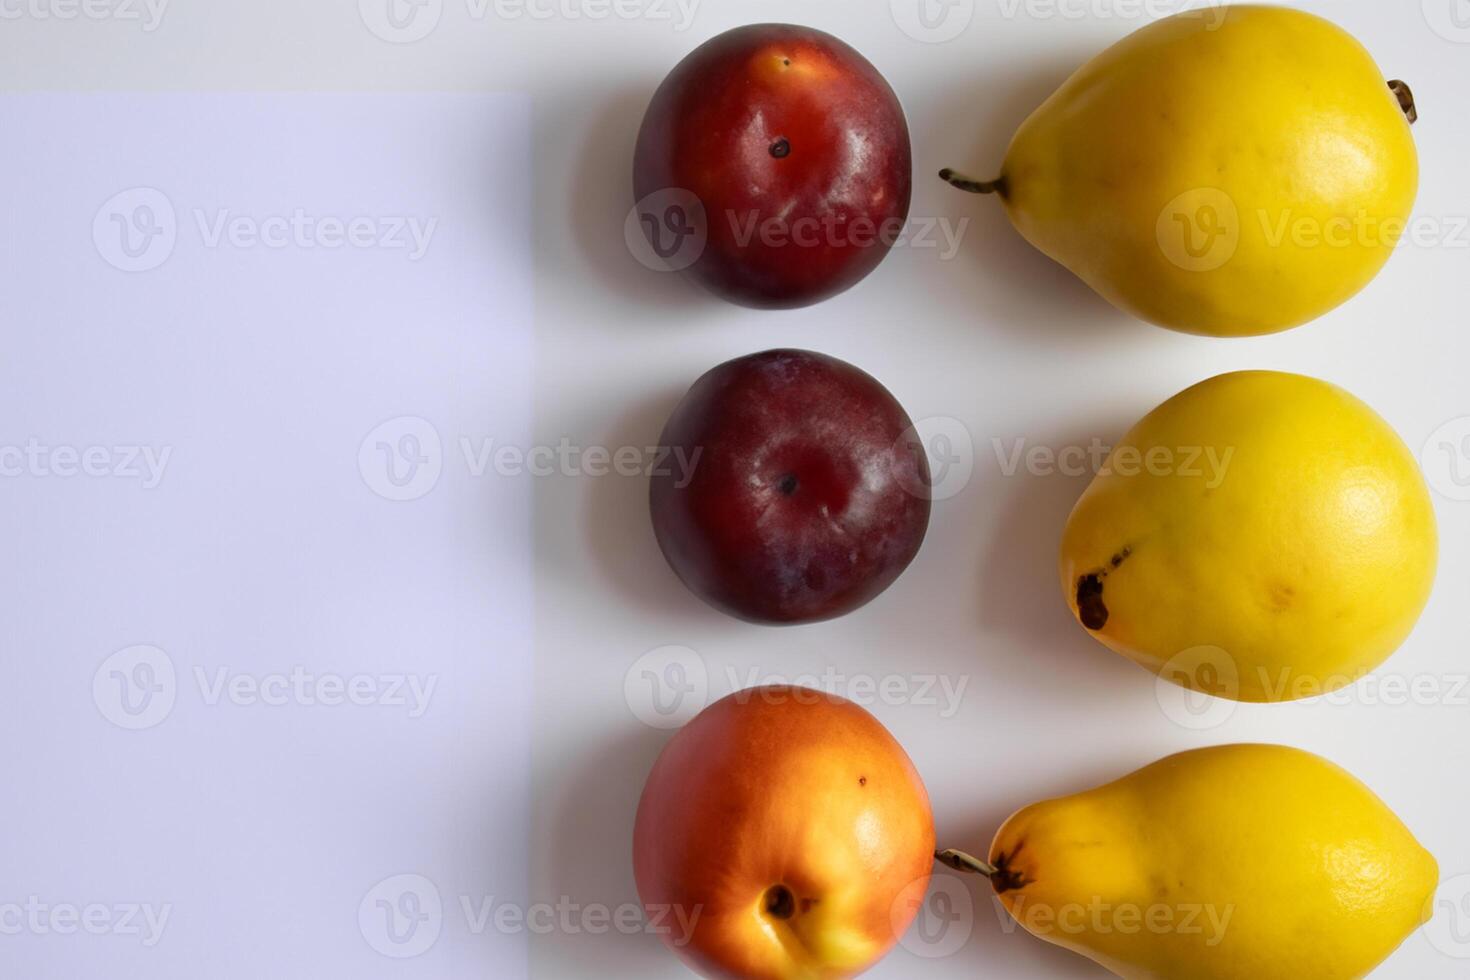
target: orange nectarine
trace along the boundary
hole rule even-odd
[[[863,708],[837,696],[804,688],[773,686],[740,691],[713,704],[688,723],[662,751],[646,784],[635,821],[634,860],[638,889],[651,921],[686,923],[686,934],[662,929],[666,943],[693,969],[709,977],[772,980],[850,977],[864,970],[886,954],[910,923],[927,888],[934,857],[934,826],[927,794],[917,772],[897,740]]]

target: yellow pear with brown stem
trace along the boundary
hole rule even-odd
[[[1085,64],[1022,124],[1012,141],[998,180],[978,181],[944,170],[940,176],[965,190],[999,195],[1014,226],[1037,248],[1069,269],[1122,311],[1174,330],[1217,336],[1265,334],[1291,328],[1321,316],[1356,294],[1377,275],[1406,229],[1417,190],[1419,161],[1409,125],[1418,116],[1407,84],[1387,81],[1366,49],[1348,33],[1316,15],[1281,7],[1238,5],[1189,11],[1152,23]]]
[[[951,850],[938,856],[947,865],[988,875],[1002,905],[1023,927],[1039,938],[1086,956],[1126,980],[1357,980],[1372,971],[1430,916],[1438,879],[1438,864],[1383,801],[1344,769],[1307,752],[1274,745],[1231,745],[1180,753],[1091,791],[1027,806],[1006,821],[993,842],[988,863]]]

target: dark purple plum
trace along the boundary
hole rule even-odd
[[[691,461],[690,468],[662,467],[651,481],[651,515],[658,542],[672,569],[691,590],[719,610],[748,621],[772,624],[807,623],[841,616],[864,605],[890,586],[917,555],[928,526],[930,476],[923,446],[903,408],[882,384],[851,364],[816,352],[782,349],[749,355],[719,365],[697,380],[669,419],[660,442],[671,458]]]

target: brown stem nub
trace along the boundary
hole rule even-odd
[[[1388,82],[1388,86],[1396,97],[1403,112],[1411,125],[1418,121],[1418,114],[1413,93],[1410,87],[1405,81],[1395,79]]]
[[[992,865],[962,851],[954,849],[946,849],[935,854],[936,861],[955,870],[966,873],[978,874],[988,878],[992,878],[1001,873],[999,869]]]
[[[1007,192],[1006,178],[1002,176],[992,181],[982,181],[967,177],[949,168],[944,168],[939,173],[940,178],[958,189],[977,194],[988,194],[995,193],[1004,196]]]
[[[935,854],[935,859],[940,863],[960,872],[980,875],[988,879],[997,895],[1023,888],[1029,883],[1022,875],[1009,867],[1009,858],[1014,856],[1014,851],[1011,856],[1001,855],[998,864],[991,864],[962,851],[951,849],[946,849]]]

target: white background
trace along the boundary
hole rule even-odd
[[[535,279],[532,442],[649,446],[681,393],[700,372],[727,358],[776,345],[815,348],[855,362],[887,384],[914,418],[958,419],[973,448],[973,475],[961,493],[935,507],[928,542],[910,571],[877,602],[839,622],[779,631],[743,625],[707,610],[666,571],[649,531],[641,479],[537,478],[529,488],[535,640],[514,653],[530,665],[530,783],[496,782],[495,805],[521,804],[527,824],[486,811],[483,827],[497,854],[524,853],[528,875],[491,883],[514,901],[616,906],[635,900],[628,848],[642,778],[668,734],[641,723],[625,696],[625,675],[646,652],[672,644],[695,650],[717,695],[736,677],[939,675],[968,685],[956,715],[923,703],[873,704],[926,776],[943,844],[983,850],[1004,816],[1029,801],[1090,786],[1181,748],[1262,739],[1312,749],[1346,766],[1378,790],[1440,860],[1451,900],[1469,893],[1470,843],[1465,836],[1470,709],[1455,679],[1464,676],[1470,504],[1452,499],[1470,465],[1463,294],[1470,250],[1464,228],[1470,58],[1470,12],[1460,0],[1303,2],[1362,38],[1389,76],[1409,79],[1418,95],[1422,186],[1416,213],[1438,223],[1440,242],[1405,246],[1371,287],[1343,308],[1286,335],[1228,342],[1175,335],[1123,317],[1020,240],[993,201],[961,197],[928,176],[942,165],[993,171],[1015,126],[1078,64],[1168,6],[1094,0],[1054,5],[978,0],[953,7],[955,38],[935,44],[903,32],[888,2],[702,2],[687,29],[654,17],[590,19],[574,0],[549,17],[476,15],[462,0],[444,0],[435,29],[410,44],[374,35],[375,0],[174,0],[154,31],[130,20],[55,20],[17,4],[0,24],[0,82],[7,91],[445,91],[526,93],[532,106],[531,252]],[[1191,731],[1162,711],[1152,678],[1091,641],[1070,618],[1054,578],[1054,553],[1061,525],[1087,478],[1002,472],[992,440],[1059,447],[1115,438],[1152,405],[1201,378],[1242,367],[1296,370],[1339,382],[1378,409],[1423,456],[1436,492],[1443,546],[1438,586],[1417,631],[1383,671],[1405,679],[1432,677],[1443,694],[1435,703],[1396,704],[1365,688],[1348,703],[1239,707],[1216,728]],[[664,73],[697,43],[735,25],[766,20],[802,22],[835,32],[874,60],[903,99],[916,145],[915,216],[970,221],[959,255],[943,262],[934,249],[898,251],[857,290],[808,311],[754,314],[636,265],[623,243],[633,141],[645,103]],[[931,962],[900,949],[874,971],[874,977],[1101,977],[1099,968],[1002,926],[982,892],[967,884],[976,901],[969,934]],[[224,884],[232,900],[287,903],[238,939],[254,958],[210,964],[210,976],[333,975],[330,943],[263,876]],[[558,932],[526,938],[533,977],[684,975],[653,938]],[[437,791],[413,799],[422,819],[384,823],[383,835],[445,834],[445,810],[479,806],[494,754],[477,751],[458,761],[435,759]],[[256,791],[280,805],[279,824],[217,827],[199,846],[222,849],[292,840],[291,806],[333,786],[280,785],[261,775]],[[466,976],[466,955],[490,976],[509,936],[462,944],[373,968],[373,976]],[[72,805],[66,759],[12,769],[6,809],[51,813]],[[1378,975],[1405,978],[1463,977],[1470,960],[1447,957],[1420,933]],[[112,648],[57,649],[39,629],[6,632],[5,664],[72,655],[90,671]],[[0,307],[6,349],[17,331],[46,330],[44,318]],[[363,363],[376,339],[341,335],[315,342],[344,345]],[[286,853],[292,881],[312,879],[312,855]],[[1439,921],[1470,935],[1470,910],[1441,907]],[[58,734],[40,718],[16,739],[44,744]],[[310,968],[270,951],[286,946],[321,952]],[[521,771],[523,744],[499,746],[507,774]],[[363,882],[375,881],[372,853],[363,850]],[[473,377],[460,377],[456,393],[474,400]],[[351,931],[355,908],[331,911]],[[136,975],[190,976],[178,967]],[[433,378],[405,381],[432,395]],[[187,859],[165,848],[152,863]],[[18,602],[3,618],[25,624]]]

